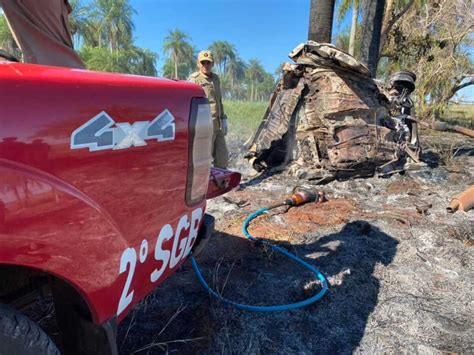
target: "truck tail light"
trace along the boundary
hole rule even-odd
[[[212,161],[212,146],[213,126],[209,103],[206,98],[193,98],[191,106],[191,114],[189,132],[189,158],[187,182],[186,197],[186,204],[191,205],[201,202],[205,198],[208,187],[208,183]]]

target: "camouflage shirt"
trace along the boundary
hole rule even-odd
[[[188,80],[192,82],[200,85],[204,90],[209,102],[213,119],[226,119],[227,117],[225,116],[222,102],[222,98],[220,82],[218,75],[212,72],[210,77],[205,75],[200,72],[196,72],[191,74]]]

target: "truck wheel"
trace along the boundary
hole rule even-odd
[[[52,355],[50,354],[58,355],[60,354],[57,348],[53,342],[48,336],[39,326],[22,314],[5,305],[0,304],[0,355],[34,355],[38,354]]]

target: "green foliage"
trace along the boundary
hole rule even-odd
[[[217,67],[219,73],[222,74],[227,73],[227,66],[230,61],[235,61],[236,57],[236,53],[234,45],[226,41],[215,41],[209,46],[209,50],[213,53],[215,64]]]
[[[163,70],[163,75],[166,77],[178,79],[186,79],[192,71],[195,66],[196,60],[196,50],[190,41],[191,39],[187,34],[176,28],[175,30],[169,32],[167,36],[165,37],[163,45],[163,53],[167,56]]]
[[[156,54],[146,49],[130,46],[112,51],[103,47],[93,47],[85,45],[80,49],[79,54],[86,65],[90,70],[125,73],[140,75],[156,76],[157,72],[155,66],[156,58]]]
[[[248,66],[245,72],[245,77],[248,83],[248,98],[252,101],[263,100],[269,97],[275,86],[275,81],[274,77],[270,74],[266,72],[260,63],[258,59],[250,59]]]
[[[157,75],[156,63],[158,55],[150,50],[138,47],[134,44],[133,37],[134,26],[133,17],[136,13],[129,0],[92,0],[87,3],[82,0],[69,0],[73,10],[69,17],[71,30],[75,46],[80,56],[88,69],[100,71],[126,73],[153,76]],[[264,101],[268,100],[274,89],[276,83],[275,76],[265,71],[258,59],[251,59],[248,63],[241,58],[233,44],[223,40],[217,40],[210,44],[209,48],[213,53],[215,64],[215,71],[220,75],[223,94],[226,99],[239,100]],[[169,78],[187,79],[191,73],[197,70],[197,51],[189,35],[177,28],[169,31],[163,42],[164,63],[161,74]],[[16,46],[3,16],[0,16],[0,46],[6,49]],[[280,69],[275,74],[280,76]],[[257,121],[262,118],[260,114]]]
[[[22,57],[21,56],[21,53],[15,42],[13,37],[9,28],[5,17],[0,15],[0,49],[4,50],[8,53],[18,58]]]
[[[153,76],[157,76],[156,64],[157,54],[147,49],[137,47],[133,42],[133,33],[134,29],[133,16],[137,13],[127,0],[94,0],[89,6],[82,6],[81,0],[70,0],[73,10],[69,18],[75,44],[82,45],[78,52],[88,69],[95,70]]]
[[[354,9],[355,6],[355,8],[359,8],[360,2],[360,0],[341,0],[338,5],[337,16],[337,20],[339,24],[340,24],[350,8]]]
[[[452,125],[460,125],[474,130],[474,104],[450,104],[447,109],[442,119]]]
[[[90,21],[93,25],[98,43],[99,47],[107,45],[111,51],[115,51],[120,48],[124,48],[131,45],[134,26],[132,16],[137,13],[129,3],[129,0],[94,0],[90,9]]]
[[[229,131],[230,139],[238,138],[239,141],[243,139],[245,140],[253,134],[260,123],[263,116],[267,108],[268,102],[231,101],[226,100],[224,103],[224,108],[229,120]]]
[[[388,61],[386,65],[387,71],[408,70],[415,72],[417,76],[415,96],[415,100],[418,116],[423,119],[439,118],[445,111],[451,98],[462,88],[474,84],[474,64],[469,53],[472,51],[473,39],[469,35],[474,27],[474,20],[471,13],[472,0],[465,1],[461,0],[428,0],[423,2],[423,6],[413,6],[399,24],[391,31],[388,42],[384,50],[387,54]]]
[[[345,28],[341,31],[340,31],[336,37],[335,42],[335,46],[349,53],[350,39],[350,30],[349,28]],[[360,26],[358,26],[356,30],[356,33],[354,47],[354,53],[358,53],[360,52],[361,44],[361,40],[362,32]]]
[[[275,77],[271,74],[266,72],[260,62],[256,59],[252,59],[247,63],[239,56],[234,45],[226,41],[217,40],[211,43],[208,48],[212,52],[214,60],[214,71],[219,74],[224,98],[234,100],[266,101],[269,98],[275,87]],[[166,58],[162,71],[162,75],[166,77],[173,78],[186,79],[193,71],[197,70],[196,63],[196,50],[189,35],[183,32],[179,29],[175,29],[169,32],[164,43],[163,48]]]

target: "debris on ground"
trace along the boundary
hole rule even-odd
[[[244,178],[239,188],[209,202],[206,211],[216,217],[216,230],[198,262],[207,282],[223,296],[236,302],[263,306],[296,302],[311,296],[320,289],[320,283],[307,271],[261,244],[250,243],[241,233],[243,220],[258,209],[279,203],[298,188],[313,190],[326,198],[297,207],[281,206],[251,222],[250,233],[287,249],[327,275],[330,286],[326,296],[318,303],[292,312],[258,313],[240,311],[217,301],[202,289],[188,262],[124,320],[117,331],[121,354],[174,352],[212,354],[255,353],[394,353],[474,353],[474,303],[474,211],[450,214],[445,210],[452,196],[459,196],[452,208],[466,209],[470,204],[459,193],[474,184],[474,144],[467,136],[424,129],[424,124],[409,119],[411,104],[409,96],[415,78],[408,72],[397,73],[388,85],[369,78],[365,68],[351,57],[331,46],[308,42],[291,53],[296,63],[288,66],[259,129],[251,142],[250,156],[241,137],[228,141],[232,169],[241,172]],[[245,159],[246,154],[260,174],[256,174]]]
[[[448,212],[453,213],[457,211],[458,210],[463,212],[467,212],[469,210],[474,207],[474,185],[472,185],[472,186],[453,199],[452,200],[449,207],[447,209]]]
[[[250,230],[253,235],[265,238],[293,252],[323,272],[332,282],[327,295],[318,303],[296,311],[266,314],[239,311],[215,301],[200,286],[189,263],[161,286],[119,326],[119,342],[122,354],[128,354],[154,343],[166,344],[167,352],[196,353],[380,353],[402,351],[409,353],[473,353],[474,305],[473,299],[474,279],[474,211],[450,214],[445,210],[452,196],[456,196],[474,183],[474,146],[468,138],[449,132],[443,133],[421,130],[420,141],[426,147],[421,158],[429,163],[429,168],[394,175],[389,178],[370,178],[331,182],[323,186],[304,183],[304,187],[326,192],[328,201],[287,209],[283,207],[252,222]],[[287,171],[250,177],[250,168],[243,156],[245,152],[242,141],[229,141],[233,151],[241,153],[231,159],[231,168],[242,172],[245,178],[240,188],[210,202],[207,210],[217,218],[216,231],[198,261],[206,280],[225,296],[238,302],[265,305],[297,301],[308,297],[318,286],[311,274],[295,264],[266,249],[254,246],[241,233],[242,223],[248,215],[258,209],[279,202],[303,182]],[[184,307],[183,311],[174,317],[177,310]],[[453,173],[452,165],[460,167]],[[166,352],[159,349],[148,353]]]

